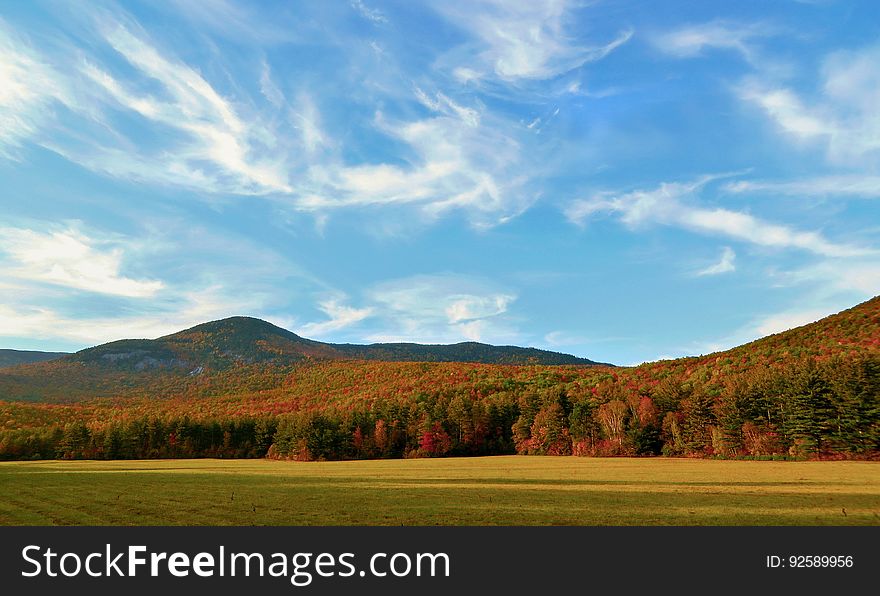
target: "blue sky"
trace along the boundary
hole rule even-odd
[[[711,352],[817,319],[880,294],[880,9],[874,1],[638,2],[484,1],[180,2],[7,2],[0,10],[0,345],[20,349],[73,350],[123,337],[157,337],[204,321],[239,314],[261,317],[308,337],[328,341],[485,342],[543,347],[619,364]]]

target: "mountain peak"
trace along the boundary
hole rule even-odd
[[[189,335],[201,333],[208,334],[226,334],[230,333],[250,335],[274,334],[298,340],[309,341],[285,329],[262,319],[248,316],[237,315],[199,324],[187,329],[170,334],[159,338],[160,340],[183,337]]]

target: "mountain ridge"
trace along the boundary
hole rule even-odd
[[[275,360],[235,361],[226,370],[189,370],[180,367],[132,370],[109,365],[102,356],[145,347],[139,339],[112,345],[85,358],[53,361],[0,371],[0,459],[203,457],[275,457],[289,459],[347,459],[516,453],[563,455],[658,455],[695,457],[880,458],[880,298],[873,299],[816,322],[721,352],[630,367],[572,366],[514,366],[473,363],[312,360],[308,366],[280,366]],[[237,338],[224,336],[231,328],[222,321],[208,327],[185,330],[158,346],[228,358]],[[259,322],[249,327],[265,350],[272,348],[272,336],[296,339]]]
[[[575,357],[527,348],[489,346],[473,342],[449,345],[397,344],[329,344],[306,339],[270,323],[249,317],[234,317],[208,322],[152,340],[121,340],[90,348],[55,360],[0,369],[0,400],[70,402],[109,397],[144,397],[157,398],[187,396],[211,398],[275,390],[295,381],[303,364],[337,363],[333,374],[353,374],[359,367],[346,362],[371,361],[390,364],[417,363],[431,364],[456,363],[499,366],[499,374],[512,374],[501,370],[501,365],[546,365],[533,356],[553,355],[556,369],[584,361]],[[812,323],[750,342],[722,352],[644,364],[634,367],[608,367],[593,363],[572,369],[604,371],[613,376],[624,374],[632,379],[633,387],[649,387],[658,374],[689,375],[689,371],[702,370],[707,374],[731,375],[801,357],[822,358],[839,354],[880,351],[880,296],[861,304]],[[536,366],[536,372],[545,367],[552,376],[554,366]]]
[[[495,346],[473,342],[446,345],[408,344],[331,344],[305,338],[271,323],[251,317],[237,316],[207,322],[154,339],[123,339],[84,349],[50,361],[16,365],[0,369],[0,400],[52,401],[69,402],[105,397],[122,397],[150,395],[165,397],[195,391],[204,396],[275,387],[294,367],[319,363],[362,360],[396,362],[440,362],[521,365],[557,365],[602,366],[593,361],[550,351],[512,346]]]
[[[609,365],[571,355],[532,347],[500,346],[478,342],[461,342],[452,344],[390,343],[358,344],[335,344],[305,338],[262,319],[243,316],[234,316],[203,323],[154,339],[123,339],[84,349],[64,357],[72,361],[111,363],[140,370],[163,367],[209,366],[223,368],[234,362],[249,364],[268,362],[292,364],[310,360],[335,360],[346,359],[396,361],[475,362],[492,364]]]
[[[4,368],[24,364],[28,364],[53,360],[69,354],[65,352],[51,352],[30,350],[0,349],[0,368]]]

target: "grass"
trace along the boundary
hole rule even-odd
[[[284,462],[264,460],[195,460],[0,462],[0,525],[575,525],[880,525],[880,463],[851,461],[831,462],[784,462],[507,456],[502,457],[330,462]]]

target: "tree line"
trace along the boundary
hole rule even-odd
[[[0,431],[0,459],[125,459],[214,457],[313,460],[464,456],[504,454],[619,456],[759,457],[763,458],[872,457],[880,453],[880,357],[872,354],[824,359],[803,358],[772,366],[757,366],[741,373],[724,375],[709,367],[689,376],[668,371],[665,377],[641,384],[611,371],[598,380],[578,379],[539,386],[516,385],[485,395],[475,388],[459,387],[418,392],[401,399],[380,399],[364,404],[333,405],[280,415],[234,415],[199,418],[169,414],[110,419],[84,419],[66,423]]]

